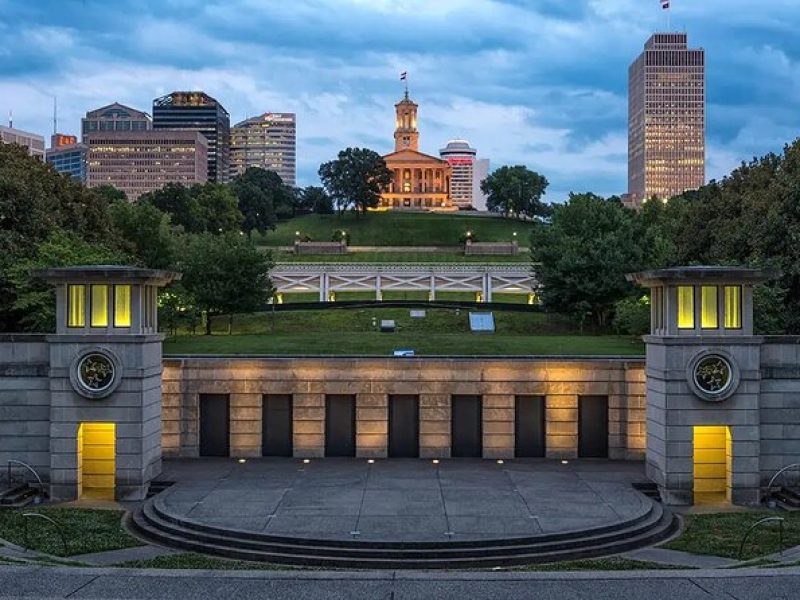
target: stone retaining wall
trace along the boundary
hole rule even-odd
[[[261,448],[261,395],[266,394],[292,394],[293,402],[294,453],[299,457],[323,457],[325,444],[325,396],[329,394],[352,394],[356,396],[356,444],[359,457],[386,457],[388,442],[388,395],[410,394],[419,396],[419,440],[421,457],[446,457],[450,455],[451,395],[482,395],[484,458],[512,458],[514,453],[514,403],[516,395],[537,395],[546,397],[546,456],[553,458],[577,457],[578,397],[583,394],[609,397],[609,458],[642,460],[645,446],[644,367],[642,359],[430,358],[165,358],[163,375],[162,446],[166,456],[197,456],[199,451],[198,428],[199,394],[230,394],[231,415],[231,454],[238,456],[258,456]]]

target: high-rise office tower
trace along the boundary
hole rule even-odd
[[[208,166],[207,171],[208,181],[223,183],[228,181],[230,166],[230,118],[228,112],[217,100],[201,91],[177,91],[153,100],[153,129],[190,130],[199,132],[208,140]]]
[[[116,131],[140,131],[152,129],[152,118],[146,113],[118,103],[111,104],[88,112],[82,120],[82,139],[92,133]]]
[[[45,144],[43,136],[10,127],[0,126],[0,143],[20,145],[26,149],[29,155],[43,161],[45,154]]]
[[[250,167],[257,167],[276,172],[287,186],[296,186],[296,115],[292,113],[265,113],[236,124],[231,130],[231,146],[230,150],[231,170],[231,177],[235,177]]]
[[[687,33],[655,33],[646,43],[642,54],[630,65],[629,72],[628,201],[635,206],[653,197],[664,201],[687,190],[698,188],[705,184],[705,104],[704,49],[688,49]]]
[[[161,130],[141,131],[116,131],[100,132],[87,135],[85,142],[88,147],[88,172],[87,183],[90,188],[108,184],[125,192],[129,201],[135,201],[143,194],[160,188],[169,183],[179,183],[187,186],[207,182],[207,139],[197,131]]]
[[[449,141],[445,148],[440,149],[439,156],[450,164],[452,170],[450,192],[452,203],[460,209],[467,209],[473,207],[474,177],[474,165],[476,160],[477,150],[471,147],[468,141],[458,139]]]
[[[83,143],[74,143],[72,144],[62,144],[47,149],[46,154],[46,160],[57,172],[68,175],[77,181],[86,184],[88,171],[87,167],[88,151],[88,146]]]

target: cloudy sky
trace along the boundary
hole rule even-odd
[[[82,114],[91,109],[116,101],[150,112],[153,98],[177,89],[202,89],[221,101],[235,122],[266,111],[298,113],[298,180],[302,185],[317,183],[316,168],[345,146],[368,146],[382,153],[392,150],[393,105],[403,93],[398,73],[407,69],[412,97],[420,104],[421,150],[435,154],[449,138],[466,137],[493,166],[524,163],[550,179],[549,200],[561,201],[569,191],[624,192],[626,185],[627,68],[651,33],[667,26],[659,0],[135,0],[0,0],[0,115],[13,110],[15,127],[50,135],[54,94],[58,98],[60,131],[78,134]],[[707,177],[721,177],[741,161],[780,148],[800,134],[800,1],[786,0],[673,0],[672,29],[688,31],[691,45],[707,49]]]

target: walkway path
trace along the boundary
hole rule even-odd
[[[0,567],[0,598],[97,598],[110,599],[163,598],[195,600],[230,598],[241,600],[252,598],[283,600],[287,598],[310,600],[368,599],[373,600],[429,600],[511,598],[569,600],[667,599],[696,600],[722,599],[731,600],[770,600],[796,598],[800,583],[800,568],[764,570],[704,571],[578,572],[567,573],[411,572],[380,571],[368,572],[317,572],[263,571],[243,572],[57,568],[45,567]]]

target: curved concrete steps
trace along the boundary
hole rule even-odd
[[[592,529],[516,538],[443,542],[381,542],[295,538],[271,535],[257,532],[225,529],[170,515],[154,498],[146,502],[129,517],[129,525],[134,532],[146,539],[172,547],[230,558],[286,564],[335,568],[366,568],[375,569],[478,568],[563,561],[615,554],[652,545],[669,537],[679,528],[677,518],[659,504],[651,502],[648,510],[630,520]]]

